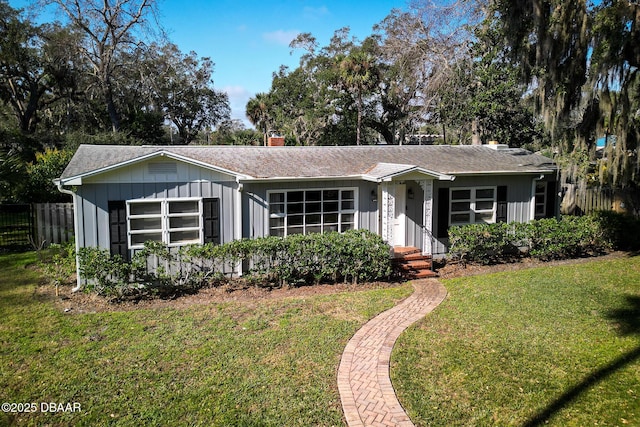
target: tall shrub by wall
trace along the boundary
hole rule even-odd
[[[264,285],[298,285],[302,284],[348,282],[356,283],[387,279],[391,273],[390,248],[377,234],[364,230],[350,230],[344,233],[335,233],[296,235],[284,238],[276,237],[237,240],[221,245],[208,244],[171,248],[156,242],[147,242],[143,250],[136,252],[130,263],[124,262],[120,256],[111,257],[106,249],[94,248],[82,248],[79,253],[79,270],[82,278],[87,280],[86,288],[100,294],[121,297],[141,295],[160,296],[178,292],[189,292],[214,281],[231,279],[242,264],[245,279]]]
[[[580,217],[567,216],[560,219],[542,219],[524,223],[511,223],[479,224],[451,227],[449,231],[450,247],[448,257],[466,262],[486,264],[506,262],[515,257],[529,256],[543,260],[572,258],[601,253],[612,247],[611,237],[607,235],[602,219],[591,215]]]

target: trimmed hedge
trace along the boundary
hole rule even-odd
[[[618,213],[611,211],[600,211],[593,214],[595,219],[601,226],[605,237],[611,244],[613,249],[627,251],[636,251],[640,250],[640,218],[625,214]]]
[[[79,269],[81,277],[88,280],[85,290],[119,298],[132,297],[164,297],[182,293],[193,292],[206,285],[231,279],[239,264],[243,263],[244,279],[259,285],[295,285],[316,283],[359,282],[387,279],[391,275],[390,248],[377,234],[364,230],[350,230],[342,234],[334,232],[322,234],[294,235],[286,238],[272,237],[239,240],[220,245],[207,244],[171,248],[156,242],[146,242],[143,250],[137,251],[129,264],[118,256],[110,256],[108,250],[99,248],[82,248],[79,252]]]
[[[613,231],[607,231],[606,220],[607,216],[590,215],[581,217],[566,216],[558,220],[554,218],[537,220],[526,223],[512,223],[478,224],[453,227],[449,229],[450,248],[448,253],[449,257],[465,262],[488,264],[508,262],[515,257],[530,256],[537,259],[548,260],[573,258],[603,253],[616,245],[612,238]]]

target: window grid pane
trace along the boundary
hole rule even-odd
[[[451,195],[451,199],[454,200],[470,200],[471,198],[471,190],[452,190]]]
[[[130,212],[131,216],[156,215],[161,215],[161,202],[138,202],[129,204]]]
[[[492,189],[480,189],[476,190],[476,199],[486,199],[493,200],[494,198],[494,190]]]
[[[169,245],[179,245],[195,243],[200,243],[202,238],[202,212],[200,200],[169,200],[163,200],[145,201],[135,200],[127,202],[128,210],[128,218],[129,244],[130,248],[135,249],[142,247],[145,241],[153,241],[162,242]]]
[[[168,203],[169,209],[169,214],[199,214],[199,203],[196,201],[176,201]]]
[[[130,221],[130,229],[132,232],[134,231],[155,230],[162,231],[162,222],[160,217],[155,218],[132,218]]]
[[[169,218],[169,229],[171,230],[187,228],[200,228],[200,218],[197,216],[184,216],[182,217],[173,217]]]
[[[546,212],[546,196],[547,182],[537,182],[535,190],[535,216],[537,219],[545,217]]]
[[[343,231],[355,228],[355,214],[356,210],[355,197],[355,190],[324,189],[326,190],[300,190],[269,193],[269,231],[271,235],[281,236],[292,234],[304,234],[318,232]]]
[[[193,243],[198,243],[200,238],[199,235],[199,230],[189,230],[185,231],[181,230],[179,231],[173,231],[169,233],[169,244],[176,244],[180,243],[184,244]]]
[[[496,209],[495,196],[496,193],[495,188],[472,188],[470,189],[451,189],[451,197],[449,215],[449,219],[450,225],[463,225],[477,223],[491,223],[495,222],[495,213]]]
[[[150,233],[131,233],[131,246],[142,246],[145,241],[153,241],[162,242],[162,232],[156,233]]]

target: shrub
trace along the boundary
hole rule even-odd
[[[602,229],[593,216],[584,216],[580,217],[566,216],[560,220],[552,219],[542,219],[529,223],[527,233],[529,244],[529,253],[532,257],[545,260],[573,258],[600,253],[604,252],[609,246],[605,238]]]
[[[111,256],[107,249],[86,247],[88,248],[81,248],[78,253],[79,269],[80,276],[88,281],[85,287],[86,291],[94,291],[100,295],[115,296],[122,296],[132,287],[131,278],[131,265],[125,262],[120,255]]]
[[[69,281],[76,269],[75,248],[75,243],[73,240],[62,244],[52,244],[44,251],[40,250],[39,253],[42,269],[44,273],[49,279],[56,289],[56,297],[58,294],[58,289],[60,285]]]
[[[220,245],[207,244],[172,248],[157,242],[146,242],[143,249],[136,252],[129,264],[118,256],[110,256],[106,249],[94,248],[82,248],[79,253],[80,275],[88,281],[87,290],[118,298],[152,296],[166,296],[195,291],[201,287],[227,277],[231,278],[237,265],[243,262],[246,272],[246,277],[256,283],[266,284],[293,285],[326,282],[350,281],[354,283],[388,278],[391,273],[390,248],[377,234],[363,230],[351,230],[341,234],[335,232],[322,234],[294,235],[286,238],[272,237],[239,240]]]
[[[391,266],[389,256],[390,247],[376,234],[365,230],[350,230],[342,234],[335,232],[321,234],[293,235],[286,238],[269,237],[245,241],[249,244],[245,255],[253,262],[248,274],[266,281],[271,281],[283,284],[292,284],[349,281],[355,283],[386,278],[391,274]]]
[[[600,211],[593,214],[595,221],[597,221],[602,230],[605,239],[611,244],[612,248],[619,250],[634,251],[640,250],[640,219],[633,216],[612,211]]]
[[[523,240],[527,238],[523,233],[522,223],[496,223],[494,224],[475,224],[464,226],[456,226],[449,229],[450,250],[449,255],[464,262],[472,262],[484,264],[490,264],[503,261],[521,254],[519,249],[523,244]]]
[[[505,262],[516,256],[527,254],[532,257],[544,260],[572,258],[603,252],[610,247],[608,239],[600,221],[595,216],[573,217],[568,216],[558,220],[553,218],[536,220],[528,223],[514,223],[476,224],[449,228],[449,237],[450,243],[449,256],[464,262],[472,262],[485,264]]]

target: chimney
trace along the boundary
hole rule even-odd
[[[270,147],[279,146],[284,146],[285,144],[285,139],[284,137],[276,136],[270,136],[268,139],[268,144],[266,144]]]
[[[490,140],[486,146],[497,151],[506,149],[510,148],[508,144],[499,144],[499,142],[495,140]]]

